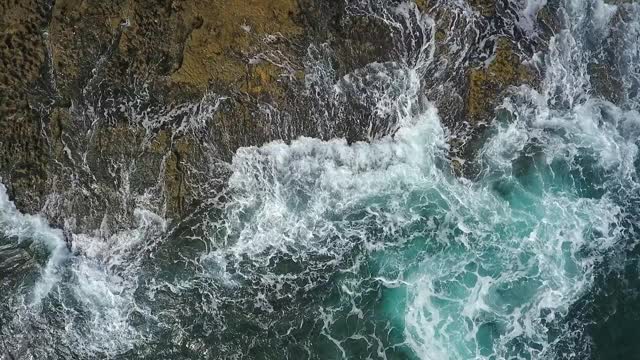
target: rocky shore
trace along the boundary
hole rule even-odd
[[[374,10],[385,3],[380,1],[308,0],[208,0],[178,1],[9,0],[0,7],[0,176],[16,206],[23,212],[44,214],[53,224],[76,231],[111,232],[130,225],[135,208],[145,208],[175,223],[214,200],[229,171],[225,165],[239,147],[257,145],[276,139],[290,140],[303,136],[326,138],[343,137],[352,142],[384,136],[390,127],[379,125],[394,119],[377,119],[370,108],[348,99],[339,104],[316,91],[318,86],[329,86],[370,63],[388,63],[400,59],[398,29],[381,18],[357,11],[361,5]],[[539,84],[542,75],[535,61],[558,25],[555,1],[549,1],[528,19],[523,18],[516,2],[473,0],[458,5],[447,1],[417,0],[408,7],[435,20],[435,34],[422,34],[435,40],[435,61],[423,74],[424,96],[437,105],[442,120],[450,131],[451,156],[457,175],[473,176],[474,143],[482,140],[482,131],[491,122],[504,95],[512,86]],[[598,89],[615,101],[618,95],[614,69],[599,63],[589,66]],[[606,54],[613,62],[615,54]]]

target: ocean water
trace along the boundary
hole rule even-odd
[[[387,5],[373,1],[351,2],[353,12],[379,17],[393,26],[402,62],[370,64],[334,82],[325,81],[326,65],[312,55],[308,69],[309,88],[343,107],[343,96],[375,109],[375,127],[387,130],[366,142],[348,143],[344,139],[301,138],[239,149],[228,167],[232,174],[211,208],[176,228],[169,228],[164,219],[144,209],[135,210],[136,227],[103,238],[52,229],[41,216],[19,213],[0,188],[0,359],[436,359],[640,359],[635,331],[640,325],[640,183],[640,105],[637,92],[640,81],[640,4],[609,5],[599,0],[566,0],[558,5],[563,28],[550,39],[547,51],[533,59],[545,72],[540,89],[524,86],[508,91],[476,154],[477,174],[472,180],[455,176],[449,156],[449,131],[443,126],[436,106],[423,93],[423,79],[434,64],[433,20],[419,13],[414,4]],[[621,74],[622,99],[615,105],[597,94],[586,67],[601,57],[604,49],[615,52]],[[533,33],[535,15],[546,1],[524,1],[518,27]],[[330,119],[320,125],[330,129]]]

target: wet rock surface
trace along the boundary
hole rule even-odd
[[[291,140],[303,135],[325,138],[344,137],[351,142],[381,137],[389,131],[388,119],[377,119],[369,108],[348,97],[338,106],[332,98],[320,98],[314,86],[330,87],[371,63],[388,64],[399,59],[397,30],[383,18],[360,13],[357,5],[366,2],[370,9],[383,6],[380,1],[250,0],[141,1],[45,0],[4,2],[0,19],[0,175],[16,205],[24,212],[45,214],[53,224],[79,231],[91,230],[104,235],[131,224],[134,209],[141,207],[177,221],[213,200],[229,171],[225,165],[239,147],[257,145],[276,139]],[[451,130],[451,153],[460,174],[465,172],[464,160],[473,158],[473,143],[495,116],[494,110],[510,87],[522,84],[535,85],[542,78],[532,59],[553,33],[554,5],[551,0],[533,19],[519,19],[514,2],[475,1],[457,4],[445,1],[420,0],[415,3],[417,12],[434,18],[435,61],[423,74],[425,97],[436,104],[444,124]],[[590,67],[601,89],[615,101],[617,84],[605,65],[616,54],[603,54],[603,61]],[[320,74],[318,64],[328,72]]]

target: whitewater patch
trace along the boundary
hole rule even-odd
[[[17,210],[14,204],[9,200],[6,188],[3,184],[0,184],[0,231],[2,235],[13,240],[18,244],[25,242],[32,242],[33,246],[40,247],[49,253],[47,261],[41,268],[41,274],[40,278],[34,286],[32,293],[27,301],[32,306],[37,306],[43,297],[47,296],[55,284],[60,281],[60,274],[62,263],[68,258],[69,254],[62,231],[58,229],[51,228],[45,219],[40,216],[34,215],[23,214]]]
[[[126,352],[145,337],[131,324],[131,315],[146,316],[148,309],[145,305],[138,306],[134,298],[134,293],[138,287],[139,272],[144,250],[166,226],[162,219],[146,210],[137,209],[135,215],[138,220],[138,228],[116,233],[107,238],[103,238],[81,234],[63,234],[62,230],[52,228],[42,216],[21,214],[9,199],[4,185],[0,185],[0,235],[10,246],[25,249],[30,258],[25,260],[40,264],[33,284],[24,283],[3,295],[4,300],[13,307],[15,312],[3,314],[0,324],[0,330],[5,338],[4,351],[16,358],[51,358],[61,354],[91,357],[101,354],[107,356],[113,356]],[[48,324],[44,331],[39,329],[41,323]],[[21,277],[28,274],[14,274]]]
[[[337,230],[330,226],[332,215],[357,211],[372,197],[396,194],[406,185],[418,183],[426,178],[438,176],[435,163],[444,156],[447,146],[435,109],[431,106],[414,125],[400,128],[394,136],[388,136],[370,143],[360,142],[349,145],[343,138],[326,141],[309,138],[301,138],[288,144],[278,141],[263,146],[239,149],[232,164],[234,170],[229,182],[229,189],[232,199],[226,207],[226,217],[231,234],[238,234],[231,244],[233,251],[244,254],[259,254],[269,249],[287,252],[287,243],[301,250],[314,247],[313,238],[322,237],[322,231]]]
[[[587,110],[578,110],[576,117],[583,120],[567,132],[548,134],[551,125],[559,126],[565,120],[557,119],[546,124],[514,122],[497,128],[497,133],[481,152],[484,175],[476,182],[455,178],[446,159],[446,137],[434,107],[430,107],[392,135],[367,143],[348,144],[340,139],[325,141],[307,138],[240,149],[234,158],[229,186],[230,199],[225,209],[228,237],[224,246],[213,252],[217,258],[231,259],[231,267],[251,278],[251,271],[271,272],[284,257],[313,268],[347,274],[337,278],[328,275],[321,281],[335,281],[342,290],[339,304],[320,308],[323,333],[348,358],[350,349],[344,344],[357,338],[371,346],[384,342],[379,333],[361,330],[346,336],[341,320],[350,314],[383,327],[401,328],[405,339],[385,346],[409,347],[414,355],[424,359],[457,359],[519,356],[530,357],[553,357],[554,345],[562,336],[561,323],[570,306],[591,287],[594,269],[605,252],[616,244],[620,230],[618,223],[621,209],[608,195],[581,197],[579,173],[575,157],[584,147],[600,159],[591,165],[622,170],[634,161],[633,143],[625,142],[616,129],[600,122],[596,115],[583,119]],[[387,309],[384,316],[368,313],[364,301],[372,282],[353,277],[370,266],[379,269],[369,274],[376,286],[386,289],[387,297],[379,300]],[[259,281],[291,283],[291,277],[261,276]],[[254,266],[239,268],[232,264],[249,260]],[[620,126],[632,124],[621,114]],[[297,277],[310,276],[302,271]]]

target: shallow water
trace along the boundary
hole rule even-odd
[[[413,359],[478,359],[633,358],[640,356],[632,334],[640,322],[637,239],[640,216],[639,158],[640,120],[637,95],[640,21],[639,4],[613,6],[597,1],[573,1],[562,4],[566,29],[553,36],[541,65],[547,69],[541,90],[521,87],[508,93],[475,159],[479,169],[476,179],[455,178],[448,157],[448,132],[441,124],[437,109],[421,93],[422,79],[433,60],[432,19],[415,15],[412,4],[378,10],[354,6],[354,11],[375,11],[372,15],[398,22],[399,50],[405,62],[367,65],[326,89],[337,102],[344,93],[375,109],[379,119],[393,119],[385,125],[393,135],[373,136],[370,141],[349,144],[343,139],[324,140],[306,138],[239,149],[229,167],[232,173],[218,201],[213,201],[210,210],[171,230],[159,216],[139,208],[134,215],[139,226],[104,238],[69,233],[73,246],[68,250],[62,231],[51,229],[41,217],[20,214],[0,190],[0,269],[2,273],[0,301],[0,359],[92,358]],[[594,94],[585,66],[604,47],[593,40],[615,34],[614,14],[623,9],[627,18],[619,46],[624,64],[625,100],[615,106]],[[521,25],[527,30],[540,3],[526,2]]]

